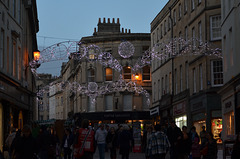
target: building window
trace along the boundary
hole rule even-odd
[[[191,0],[191,5],[192,3],[191,7],[193,8],[190,9],[194,10],[195,8],[195,2],[194,1],[196,0]]]
[[[188,29],[186,25],[185,30],[185,41],[189,40],[188,39]]]
[[[13,9],[12,12],[13,10],[13,15],[15,19],[16,17],[16,0],[13,0],[13,5],[12,3],[13,6],[12,10]]]
[[[108,111],[112,111],[113,109],[113,96],[111,95],[105,95],[105,110]]]
[[[198,24],[198,28],[199,40],[198,38],[199,42],[199,45],[203,44],[202,43],[202,26],[200,21]]]
[[[168,33],[167,32],[167,23],[165,19],[164,24],[164,34]]]
[[[211,40],[220,40],[221,38],[221,15],[217,15],[215,16],[211,16],[210,19],[210,30]]]
[[[199,82],[200,88],[200,90],[203,90],[203,75],[202,64],[200,64],[199,67],[199,74],[200,82],[199,80],[200,84]]]
[[[157,28],[157,44],[159,41],[159,28]]]
[[[22,17],[21,10],[21,1],[23,0],[18,0],[18,21],[20,25],[21,23],[21,15]]]
[[[166,94],[165,93],[164,86],[164,78],[162,77],[161,83],[162,95]]]
[[[198,0],[198,4],[201,4],[202,0]]]
[[[187,6],[187,4],[188,0],[184,0],[184,12],[187,13],[188,4]]]
[[[172,93],[172,75],[170,71],[169,76],[169,92]]]
[[[179,4],[179,19],[181,19],[182,15],[181,4]]]
[[[4,66],[4,30],[1,30],[0,41],[0,68],[3,68]]]
[[[21,80],[22,76],[21,77],[22,73],[22,65],[21,64],[22,60],[20,55],[22,55],[21,50],[21,48],[18,48],[18,56],[17,54],[18,58],[18,65],[17,63],[18,67],[17,65],[18,69],[17,67],[18,71],[18,80]]]
[[[157,91],[156,87],[157,89],[156,84],[156,82],[154,82],[154,86],[153,90],[154,92],[153,101],[156,101]]]
[[[95,103],[91,101],[93,100],[93,99],[89,97],[88,98],[88,112],[94,112],[95,110]]]
[[[171,17],[169,15],[168,22],[168,30],[170,30],[172,26],[171,25]]]
[[[197,69],[193,68],[193,93],[196,93],[197,90],[196,86],[197,88],[196,81],[196,70]]]
[[[182,50],[182,42],[183,44],[182,39],[182,32],[180,30],[179,34],[179,38],[178,43],[179,47],[178,45],[179,49],[179,54]]]
[[[224,115],[225,117],[226,131],[226,135],[234,135],[235,134],[234,127],[235,127],[234,124],[234,112],[232,112],[234,111],[230,112]]]
[[[175,69],[175,76],[174,74],[175,78],[174,76],[175,80],[175,94],[179,93],[178,92],[178,88],[177,90],[178,86],[178,83],[177,85],[178,80],[177,75],[177,69]]]
[[[168,75],[165,75],[165,92],[168,93]]]
[[[223,71],[222,60],[213,60],[215,61],[211,61],[211,66],[212,72],[211,70],[212,76],[212,86],[222,86],[223,84]]]
[[[152,37],[153,47],[155,44],[155,32],[154,34],[153,32]]]
[[[88,71],[88,82],[94,82],[95,80],[95,72],[93,68],[90,68]]]
[[[163,35],[163,27],[161,23],[160,30],[160,36],[162,39]]]
[[[129,80],[131,80],[131,67],[130,66],[127,66],[123,67],[123,75],[124,79]]]
[[[144,66],[143,69],[143,75],[142,73],[143,77],[143,81],[147,81],[151,80],[150,76],[151,78],[150,70],[150,66]]]
[[[160,78],[158,81],[158,100],[162,99],[161,98],[161,91]]]
[[[187,126],[187,117],[185,114],[184,116],[178,117],[175,119],[175,122],[178,127],[182,128],[182,126]]]
[[[113,79],[113,75],[112,68],[107,67],[105,70],[105,80],[108,81],[112,81]]]
[[[123,111],[132,111],[132,95],[124,95],[123,98]]]
[[[192,39],[193,37],[192,41],[193,45],[192,43],[192,49],[195,50],[196,48],[196,39],[195,32],[195,28],[193,26],[192,31]]]
[[[173,22],[175,26],[176,23],[176,10],[174,8],[173,15]]]
[[[13,41],[12,51],[13,53],[13,66],[12,64],[13,69],[12,67],[13,72],[13,76],[16,77],[17,73],[17,69],[16,71],[17,67],[17,60],[18,62],[17,57],[17,45],[14,39]]]
[[[182,75],[182,64],[180,67],[180,92],[184,91],[183,90],[182,84],[183,86],[182,80],[183,82]]]

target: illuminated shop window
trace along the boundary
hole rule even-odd
[[[175,122],[178,127],[181,128],[183,127],[181,126],[187,126],[187,116],[185,115],[180,117],[175,118]]]

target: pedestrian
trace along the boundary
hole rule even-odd
[[[108,133],[108,134],[106,138],[107,145],[110,151],[110,158],[112,159],[116,159],[117,155],[116,151],[117,147],[117,141],[118,137],[114,127],[111,127],[109,132]]]
[[[152,133],[153,129],[152,124],[151,126],[147,126],[146,132],[145,130],[143,134],[142,147],[142,152],[144,152],[145,153],[147,145],[147,143]]]
[[[192,126],[190,131],[189,134],[192,144],[194,141],[195,137],[199,138],[199,136],[196,131],[196,127],[194,126]],[[198,139],[198,141],[199,141],[199,140]]]
[[[16,129],[14,128],[13,127],[5,142],[8,150],[9,156],[10,159],[11,159],[12,153],[12,151],[11,146],[14,139],[16,135]]]
[[[48,134],[47,129],[45,125],[42,125],[39,130],[39,133],[37,137],[38,154],[38,156],[42,159],[48,159],[48,152],[50,143],[49,132]]]
[[[106,125],[106,129],[107,133],[111,130],[110,129],[109,125]],[[105,152],[108,152],[108,148],[109,149],[106,143],[105,146]]]
[[[118,138],[118,142],[120,151],[121,156],[122,154],[122,159],[129,159],[129,154],[133,138],[129,130],[129,127],[125,125],[122,129],[121,131],[121,128],[119,134]]]
[[[199,138],[197,137],[195,137],[194,142],[192,144],[191,149],[192,155],[192,159],[200,159],[201,157],[200,151]]]
[[[233,146],[232,154],[231,155],[231,159],[240,159],[240,134],[237,134],[236,140]]]
[[[77,139],[74,144],[74,159],[93,159],[93,153],[95,152],[95,148],[94,131],[90,128],[89,127],[89,121],[86,119],[85,118],[82,122],[81,128],[78,131],[77,129],[76,138]]]
[[[207,136],[207,132],[205,126],[202,126],[202,131],[200,132],[201,144],[200,149],[202,149],[205,145],[208,140],[206,136]]]
[[[208,132],[207,135],[208,142],[207,142],[205,147],[206,151],[206,154],[203,155],[203,159],[217,159],[217,152],[218,154],[217,144],[216,140],[213,138],[213,134],[210,132]],[[204,150],[204,149],[205,148],[201,149]]]
[[[188,159],[189,154],[190,156],[191,146],[191,140],[187,131],[187,127],[186,126],[182,126],[182,139],[180,141],[179,146],[180,144],[179,148],[179,152],[178,159]]]
[[[14,146],[12,158],[17,159],[32,159],[36,157],[37,149],[36,145],[37,145],[35,140],[32,136],[31,131],[31,127],[28,125],[24,125],[22,131],[21,136],[18,136],[14,142]]]
[[[166,154],[169,150],[170,146],[170,143],[166,134],[162,131],[161,127],[162,126],[158,124],[154,126],[155,132],[153,133],[152,134],[149,139],[146,152],[146,155],[148,159],[165,159]]]
[[[66,128],[65,131],[65,133],[62,140],[62,144],[61,146],[64,152],[64,159],[71,159],[71,155],[72,151],[71,149],[73,142],[73,137],[71,133],[71,130],[68,128]]]
[[[170,126],[167,130],[167,135],[171,146],[170,149],[170,159],[177,159],[179,154],[179,150],[180,144],[179,144],[182,139],[182,135],[183,136],[180,128],[178,127],[177,126],[174,120],[172,120],[170,124]]]
[[[105,150],[106,140],[107,132],[104,128],[104,125],[102,124],[101,123],[95,134],[95,139],[97,143],[99,152],[99,155],[100,159],[104,159],[105,157]]]

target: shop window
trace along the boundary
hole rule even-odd
[[[123,75],[124,79],[131,80],[131,67],[130,66],[126,66],[124,67],[123,68]]]
[[[179,117],[175,118],[175,122],[178,127],[182,129],[182,126],[187,126],[187,116],[186,115]]]
[[[222,119],[213,119],[212,122],[212,131],[213,137],[216,141],[217,139],[217,143],[222,143],[220,136],[220,134],[222,130]]]
[[[0,68],[3,68],[4,66],[4,30],[1,30],[0,39]]]
[[[105,110],[108,111],[112,111],[113,109],[113,99],[112,95],[106,95],[105,98]]]
[[[105,80],[108,81],[112,81],[113,79],[113,72],[111,68],[107,67],[105,70]]]
[[[234,123],[235,125],[234,120],[234,112],[233,111],[224,115],[225,117],[226,131],[227,132],[225,132],[227,136],[230,135],[234,135],[235,134],[234,127]]]

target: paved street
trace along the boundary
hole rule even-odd
[[[129,159],[145,159],[145,154],[143,153],[130,153]],[[220,150],[218,152],[218,159],[223,159],[223,152],[224,151]],[[98,150],[97,150],[94,155],[94,159],[99,159],[99,157]],[[105,159],[110,159],[110,155],[109,152],[106,152],[105,155]],[[117,159],[121,159],[121,156],[118,152],[117,155]],[[169,152],[166,157],[166,159],[170,159]]]

